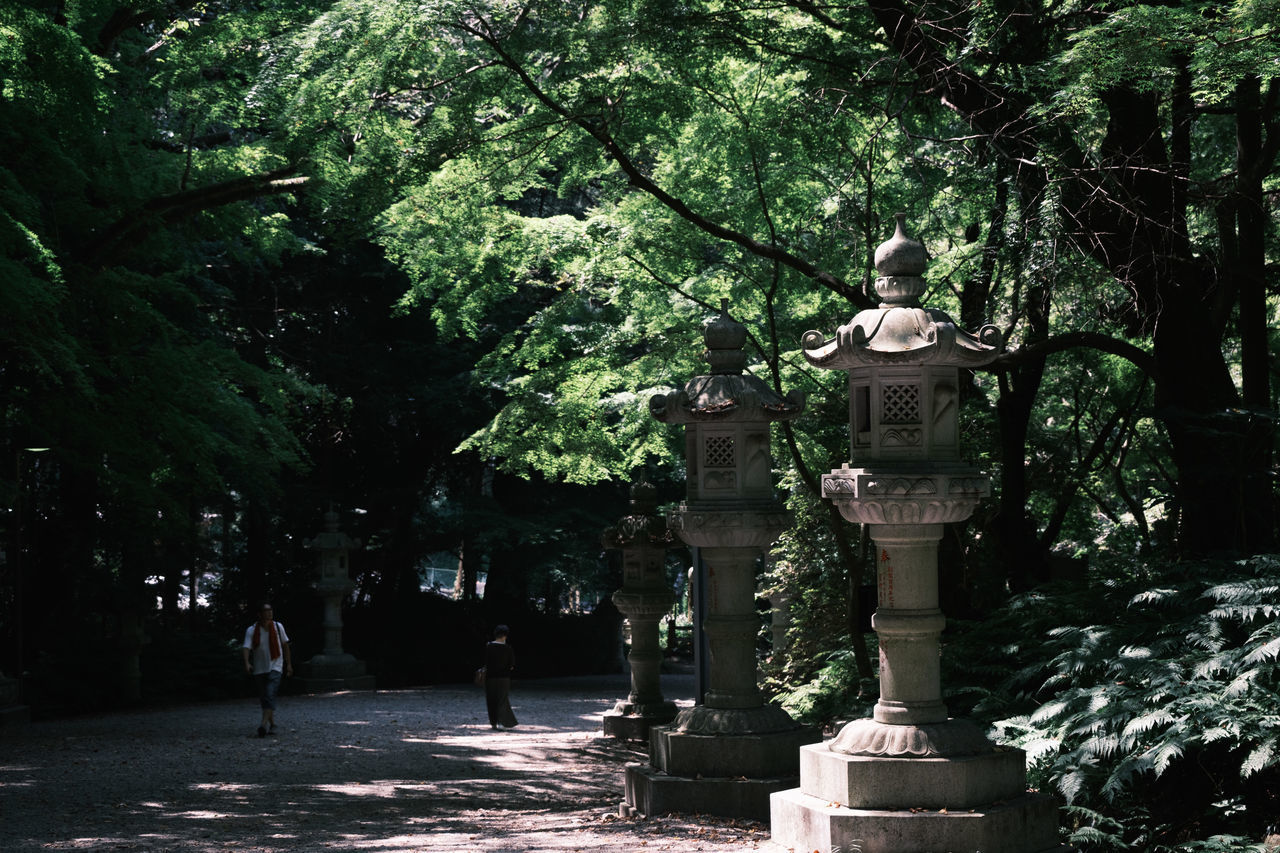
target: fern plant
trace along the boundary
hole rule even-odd
[[[1047,630],[1038,664],[1034,659],[1004,682],[1006,696],[1017,692],[1020,677],[1025,699],[1028,669],[1048,674],[1034,696],[1040,707],[996,722],[996,739],[1027,750],[1032,783],[1057,793],[1067,802],[1072,843],[1085,850],[1238,850],[1260,840],[1280,797],[1280,558],[1263,555],[1238,564],[1180,565],[1180,576],[1156,587],[1140,588],[1135,581],[1110,586],[1110,595],[1092,595],[1091,622]],[[1043,607],[1053,610],[1052,596],[1040,599]]]

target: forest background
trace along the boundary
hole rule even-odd
[[[1033,782],[1062,797],[1064,836],[1083,849],[1234,849],[1260,839],[1280,812],[1276,419],[1280,7],[1275,0],[1226,2],[740,2],[736,0],[203,2],[9,0],[0,9],[0,426],[5,537],[2,671],[22,675],[27,698],[47,713],[239,691],[229,646],[270,596],[305,659],[322,645],[308,540],[331,505],[364,547],[354,558],[346,640],[388,686],[461,678],[494,621],[520,630],[529,674],[610,666],[618,618],[606,601],[621,579],[598,538],[627,508],[627,483],[644,475],[672,502],[682,494],[682,440],[647,415],[646,400],[702,372],[700,328],[724,297],[750,330],[754,372],[779,389],[808,392],[807,416],[776,431],[779,486],[797,520],[761,573],[762,589],[788,595],[794,621],[786,647],[764,661],[770,687],[795,715],[821,721],[874,701],[874,649],[859,591],[872,581],[863,537],[816,497],[820,474],[848,460],[846,387],[796,357],[804,331],[832,332],[872,301],[870,256],[900,210],[931,253],[927,301],[971,330],[995,322],[1008,351],[965,388],[965,455],[993,474],[995,496],[943,545],[948,702],[1029,751]],[[456,570],[456,600],[426,588],[426,566]],[[688,558],[672,553],[673,587]]]

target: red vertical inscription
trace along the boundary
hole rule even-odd
[[[892,563],[887,549],[883,549],[879,558],[877,587],[878,593],[878,606],[890,609],[894,608],[894,580]]]

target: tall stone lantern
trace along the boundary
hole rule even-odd
[[[727,300],[722,300],[721,313],[703,331],[711,373],[693,378],[674,394],[653,397],[649,412],[661,422],[685,426],[686,500],[667,514],[668,525],[685,543],[698,549],[708,572],[703,630],[709,643],[708,688],[701,704],[682,710],[671,725],[652,728],[650,737],[651,766],[633,765],[627,771],[627,804],[643,813],[684,812],[763,818],[768,812],[768,794],[795,784],[799,746],[820,739],[817,730],[797,724],[780,707],[765,702],[757,684],[756,640],[760,623],[755,607],[755,565],[760,555],[789,524],[789,515],[773,494],[770,423],[797,418],[804,409],[804,395],[796,390],[782,398],[760,379],[745,373],[747,328],[729,316]]]
[[[608,736],[632,740],[647,740],[650,727],[671,722],[676,716],[676,705],[663,697],[660,686],[662,652],[659,642],[659,620],[671,610],[675,597],[666,578],[665,557],[674,540],[664,518],[656,514],[658,490],[651,484],[642,481],[631,488],[631,512],[620,520],[619,524],[604,531],[601,541],[605,548],[619,550],[622,556],[623,586],[612,597],[613,602],[629,623],[631,642],[628,660],[631,671],[631,689],[628,698],[619,702],[603,717],[603,731]]]
[[[372,689],[375,685],[375,678],[367,673],[365,663],[343,650],[342,601],[355,586],[349,575],[349,553],[361,546],[360,541],[351,538],[339,529],[339,514],[331,509],[324,514],[325,530],[312,539],[304,540],[304,547],[316,552],[317,578],[313,586],[324,605],[323,627],[324,644],[322,652],[299,666],[298,677],[300,688],[307,692],[317,692],[348,689]]]
[[[829,341],[819,332],[807,332],[802,342],[805,358],[815,367],[844,370],[848,373],[851,449],[856,468],[847,464],[823,477],[823,497],[834,502],[847,521],[868,525],[877,557],[877,608],[872,620],[880,646],[880,696],[871,718],[848,723],[831,741],[801,748],[800,788],[774,794],[771,805],[773,840],[802,850],[860,849],[864,853],[915,853],[932,850],[1019,853],[1058,849],[1056,807],[1050,797],[1026,793],[1024,752],[994,747],[976,723],[949,717],[941,693],[939,640],[945,621],[938,602],[937,548],[946,523],[966,520],[991,489],[988,477],[960,459],[958,408],[960,368],[987,365],[1000,353],[999,331],[987,325],[974,336],[962,330],[943,311],[921,307],[926,263],[925,247],[905,234],[904,215],[898,214],[896,234],[875,251],[880,307],[860,312]]]

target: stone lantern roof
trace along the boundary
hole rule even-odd
[[[743,348],[747,338],[747,329],[728,314],[728,299],[721,299],[721,314],[704,327],[705,350],[702,358],[711,365],[711,374],[697,376],[687,382],[683,389],[672,394],[654,396],[650,401],[650,413],[659,421],[672,424],[687,424],[700,422],[787,421],[798,417],[805,408],[805,393],[793,389],[783,398],[759,378],[743,372],[747,358]]]
[[[658,501],[656,487],[643,480],[631,486],[631,511],[620,519],[617,525],[605,529],[601,538],[602,545],[607,549],[617,549],[639,545],[653,545],[669,547],[675,544],[675,538],[667,526],[665,518],[657,513]]]
[[[325,530],[314,537],[303,541],[303,546],[308,549],[323,551],[337,551],[358,549],[361,544],[360,540],[351,538],[339,529],[340,516],[335,510],[331,509],[323,514]]]
[[[880,276],[874,283],[882,305],[858,313],[849,323],[838,327],[834,341],[826,341],[820,331],[809,331],[802,337],[802,350],[810,364],[827,369],[843,369],[875,365],[914,365],[941,364],[975,368],[990,363],[999,355],[1002,346],[999,331],[995,326],[986,325],[975,335],[964,331],[942,310],[921,307],[920,298],[927,287],[923,275],[927,262],[924,246],[906,235],[903,214],[897,214],[895,235],[876,249],[875,264]]]

